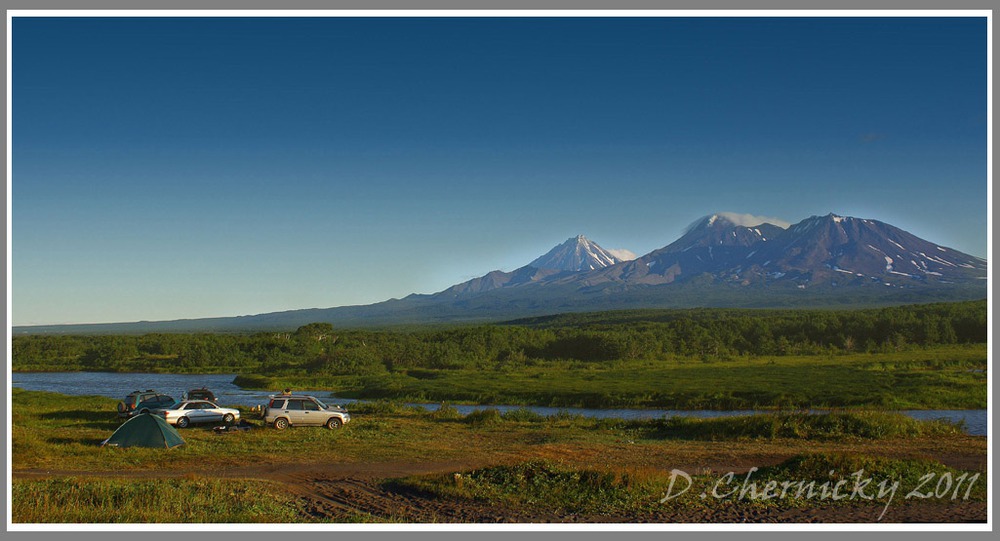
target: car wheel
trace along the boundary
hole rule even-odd
[[[289,425],[288,420],[284,418],[279,418],[275,420],[273,425],[276,430],[282,430],[286,429]]]
[[[127,411],[128,407],[124,402],[119,402],[117,405],[117,409],[119,413],[124,413]]]
[[[176,426],[179,428],[185,428],[189,426],[190,422],[190,420],[186,417],[180,417],[176,422]]]
[[[229,413],[225,414],[223,418],[223,422],[228,425],[228,424],[232,424],[234,422],[235,418],[233,414],[227,414]]]
[[[340,419],[336,417],[331,417],[326,423],[326,427],[329,429],[337,429],[341,427],[342,423]]]

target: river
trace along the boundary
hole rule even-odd
[[[154,389],[180,399],[181,393],[194,388],[207,387],[214,392],[222,405],[252,406],[266,402],[269,395],[279,391],[260,391],[244,389],[233,384],[234,374],[197,375],[193,374],[107,373],[93,372],[16,372],[11,375],[12,386],[26,390],[54,392],[69,395],[95,395],[121,399],[134,390]],[[703,418],[748,415],[765,412],[752,410],[687,410],[559,408],[530,406],[526,408],[542,415],[550,415],[562,411],[594,418],[642,419],[669,416],[682,416]],[[967,432],[972,435],[987,436],[987,410],[904,410],[899,412],[919,420],[944,419],[955,422],[963,421]],[[328,391],[295,389],[295,393],[308,394],[334,404],[348,405],[358,400],[337,397]],[[506,405],[453,405],[462,414],[494,407],[502,412],[522,407]],[[440,404],[413,404],[431,411],[437,409]]]

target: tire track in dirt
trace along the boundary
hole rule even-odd
[[[315,480],[312,485],[312,491],[305,496],[310,503],[309,510],[314,516],[318,515],[324,518],[335,518],[339,515],[356,516],[370,516],[382,520],[425,523],[454,522],[454,518],[446,507],[439,502],[425,500],[386,490],[376,483],[366,480],[348,478],[340,480]]]
[[[484,523],[511,522],[518,518],[525,518],[522,513],[513,516],[510,510],[500,510],[489,504],[463,500],[451,500],[409,489],[395,487],[385,481],[408,476],[458,472],[485,466],[479,461],[451,461],[424,463],[392,463],[352,469],[348,472],[328,467],[308,467],[279,471],[263,476],[283,484],[300,499],[305,513],[317,520],[371,519],[381,521],[420,523]]]
[[[307,512],[316,519],[339,520],[346,518],[368,517],[381,521],[416,523],[493,523],[558,522],[560,517],[553,515],[495,506],[484,502],[450,499],[422,493],[417,490],[393,487],[375,479],[346,478],[342,479],[313,479],[309,488],[301,484],[297,485],[298,494],[304,501]]]

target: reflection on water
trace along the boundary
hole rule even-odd
[[[95,395],[121,399],[132,391],[151,389],[168,394],[179,400],[182,393],[194,388],[207,387],[213,391],[222,405],[252,406],[266,402],[269,395],[281,390],[261,391],[243,389],[233,384],[234,374],[193,375],[189,374],[62,372],[56,373],[23,372],[11,374],[12,386],[28,390],[48,391],[71,395]],[[744,415],[764,412],[751,410],[728,411],[702,410],[607,409],[527,407],[540,415],[550,415],[562,411],[594,418],[644,419],[675,415],[705,418]],[[973,435],[987,435],[987,410],[908,410],[899,412],[920,420],[945,419],[955,422],[964,420],[967,431]],[[336,397],[328,391],[317,391],[295,388],[296,393],[309,394],[333,404],[351,404],[357,400]],[[504,412],[521,406],[494,405],[454,405],[461,414],[492,407]],[[437,410],[438,404],[418,404],[428,410]]]

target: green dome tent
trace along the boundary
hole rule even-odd
[[[177,431],[159,416],[146,413],[138,415],[127,421],[116,430],[111,437],[103,442],[101,446],[126,447],[150,447],[171,448],[185,443]]]

